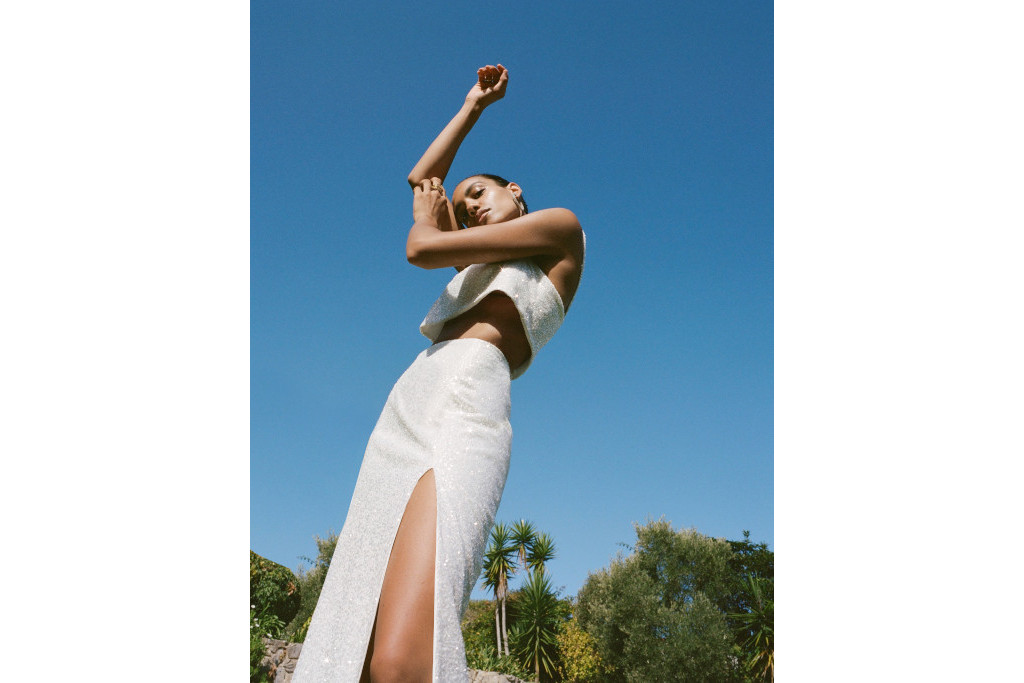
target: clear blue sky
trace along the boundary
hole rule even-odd
[[[406,263],[403,246],[411,219],[411,194],[404,178],[421,153],[460,106],[481,65],[501,62],[511,71],[507,97],[486,111],[455,159],[449,182],[477,172],[496,173],[519,182],[532,209],[563,206],[575,211],[588,235],[587,265],[578,294],[561,331],[513,387],[513,457],[498,520],[529,519],[556,540],[559,556],[551,565],[554,583],[572,594],[633,537],[632,522],[661,517],[713,536],[737,539],[749,528],[753,540],[773,543],[773,21],[771,3],[528,3],[495,8],[474,3],[254,3],[251,13],[251,549],[293,569],[316,550],[311,538],[343,524],[365,444],[394,381],[427,342],[417,325],[453,271],[424,271]]]

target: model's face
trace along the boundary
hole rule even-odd
[[[490,179],[478,176],[467,178],[458,185],[452,195],[452,199],[456,217],[459,222],[468,227],[498,223],[519,217],[522,213],[516,199],[522,192],[518,185],[511,183],[505,188]]]

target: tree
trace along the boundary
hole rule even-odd
[[[734,647],[741,656],[755,680],[773,680],[773,619],[774,555],[765,543],[751,543],[749,531],[743,530],[743,541],[729,541],[733,554],[729,561],[730,575],[728,593],[717,603],[724,612],[734,637]]]
[[[768,579],[774,579],[774,555],[765,543],[752,543],[749,539],[750,531],[743,530],[743,541],[728,541],[733,553],[729,561],[730,575],[728,593],[720,603],[720,607],[728,614],[734,614],[744,612],[751,607],[754,598],[751,592],[748,577]]]
[[[727,541],[709,538],[693,530],[674,531],[667,521],[663,520],[635,526],[638,541],[628,556],[618,556],[608,567],[590,575],[579,593],[577,614],[580,626],[594,638],[598,651],[610,670],[602,680],[622,682],[631,681],[689,681],[728,682],[740,680],[741,674],[732,650],[733,639],[723,612],[715,603],[728,595],[732,551]]]
[[[516,570],[514,557],[516,549],[512,542],[510,532],[504,523],[497,523],[492,529],[490,543],[486,551],[483,566],[484,587],[493,590],[495,597],[495,615],[497,651],[500,656],[503,641],[505,655],[509,656],[506,614],[506,603],[508,595],[508,582]],[[501,619],[499,622],[498,605],[501,609]]]
[[[555,664],[557,653],[557,643],[556,638],[561,617],[558,598],[552,589],[550,581],[542,569],[533,571],[517,595],[518,616],[511,637],[515,645],[516,654],[533,669],[539,682],[542,668],[548,676],[554,676],[556,671]]]

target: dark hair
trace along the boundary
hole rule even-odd
[[[493,174],[482,173],[478,173],[463,179],[463,182],[469,178],[480,177],[486,178],[496,183],[501,187],[507,187],[511,181]],[[528,214],[528,208],[525,199],[522,194],[516,199],[524,214]]]

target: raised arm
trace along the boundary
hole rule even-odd
[[[478,81],[469,92],[461,109],[431,144],[409,174],[408,182],[414,189],[425,180],[433,178],[445,179],[459,147],[485,108],[504,96],[508,78],[508,71],[499,63],[496,67],[489,65],[477,70]]]

